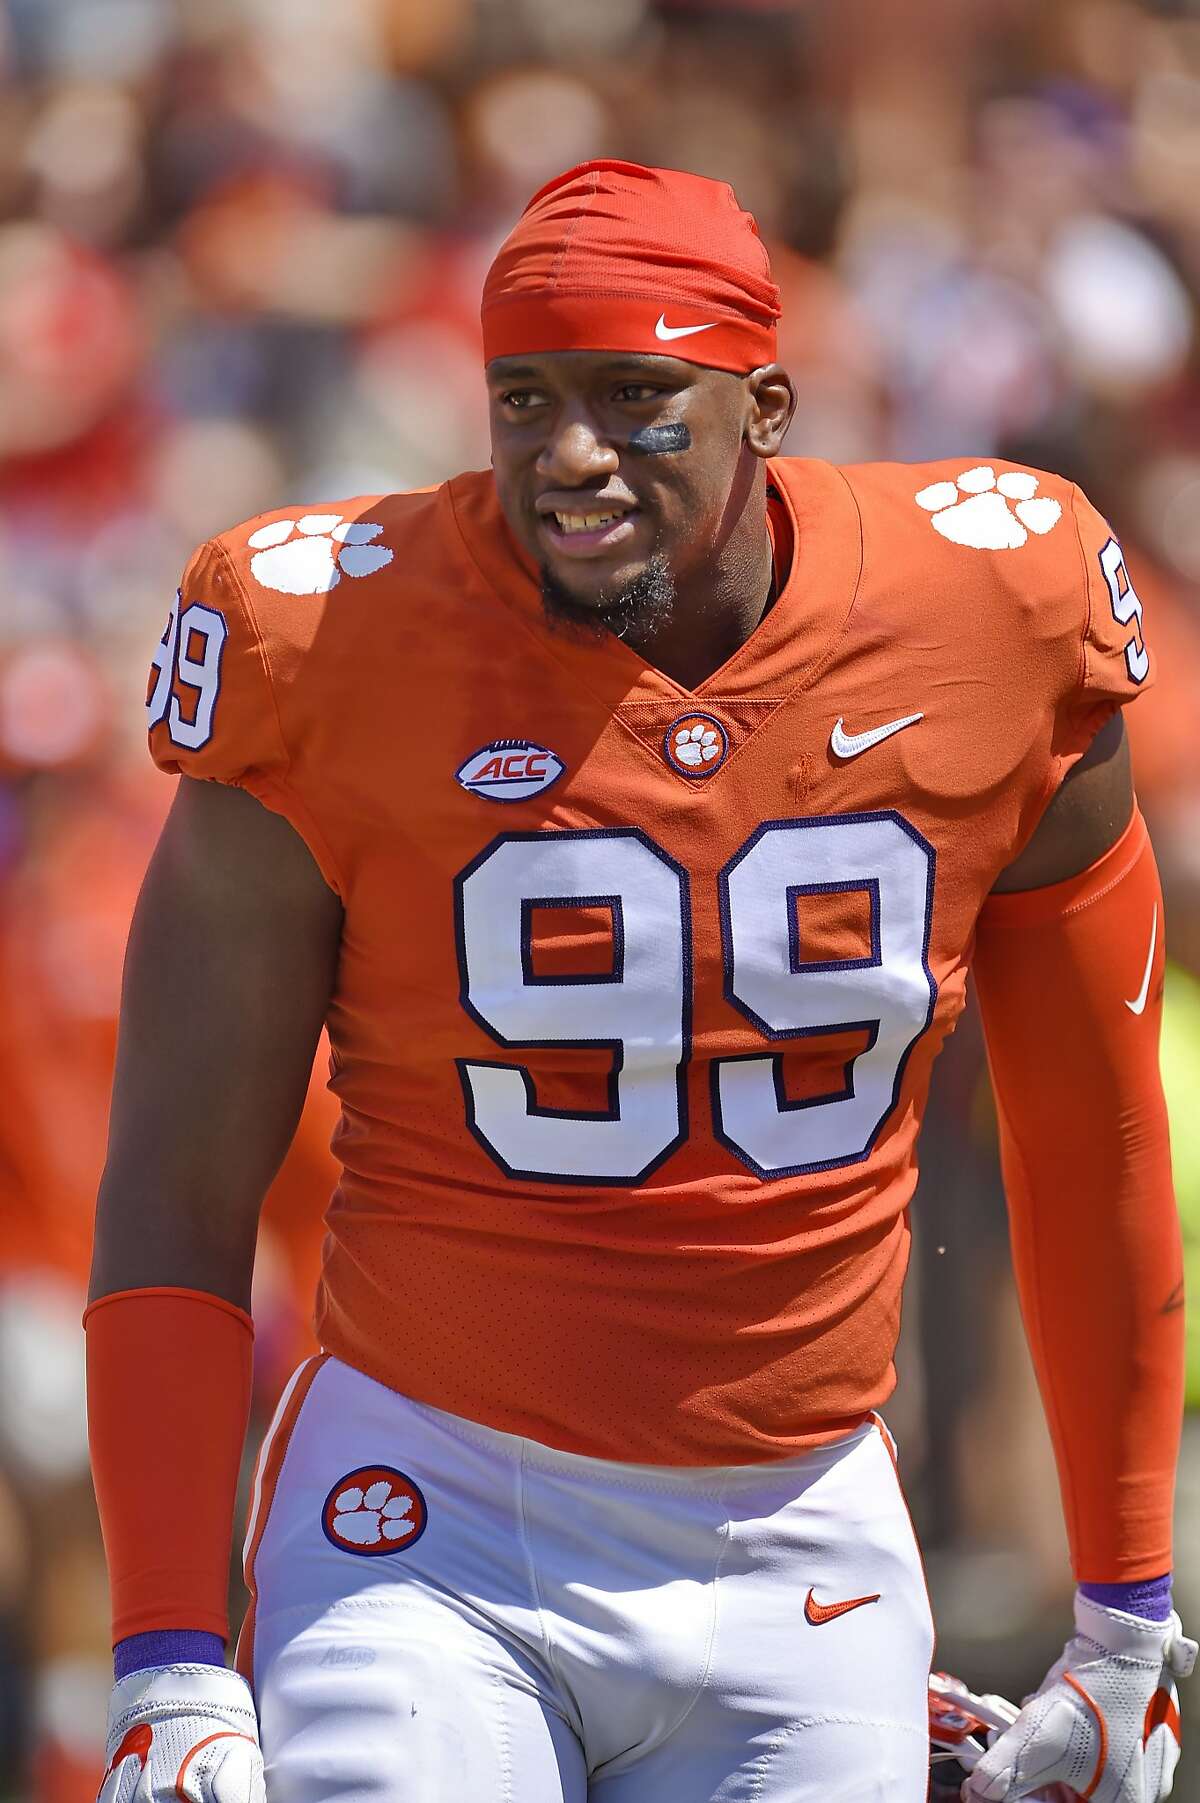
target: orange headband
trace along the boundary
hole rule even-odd
[[[481,311],[485,358],[564,350],[664,353],[700,365],[743,373],[773,361],[780,305],[767,254],[752,216],[740,208],[730,186],[688,173],[598,159],[565,172],[535,194],[493,262],[484,284]]]

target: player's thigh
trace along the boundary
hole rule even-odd
[[[841,1643],[826,1668],[797,1657],[793,1666],[772,1657],[771,1635],[745,1644],[739,1675],[726,1638],[722,1667],[689,1715],[666,1741],[627,1767],[594,1775],[589,1803],[659,1803],[662,1798],[696,1798],[708,1803],[926,1803],[929,1765],[926,1697],[930,1644],[924,1633],[893,1635],[877,1620],[868,1629],[866,1608],[857,1622],[849,1616],[828,1624]],[[909,1707],[901,1693],[921,1689],[922,1705]],[[797,1615],[803,1612],[803,1592],[794,1598]]]
[[[583,1803],[583,1757],[540,1645],[511,1474],[504,1462],[384,1387],[334,1360],[316,1359],[303,1366],[287,1389],[260,1455],[247,1546],[247,1580],[253,1596],[237,1657],[258,1702],[270,1803],[314,1803],[374,1799],[381,1803],[516,1803]]]
[[[540,1675],[519,1650],[419,1587],[400,1593],[393,1588],[380,1608],[362,1595],[309,1622],[299,1615],[293,1631],[255,1671],[269,1803],[468,1803],[585,1803],[586,1781],[582,1751],[575,1734],[543,1694]]]
[[[927,1690],[933,1628],[921,1562],[886,1440],[874,1429],[859,1434],[848,1448],[810,1459],[793,1494],[788,1466],[749,1480],[745,1494],[726,1493],[730,1535],[717,1580],[718,1606],[706,1676],[685,1716],[662,1742],[594,1772],[590,1803],[658,1803],[659,1798],[701,1798],[706,1803],[925,1803],[928,1785]]]
[[[662,1803],[662,1799],[702,1799],[704,1803],[926,1803],[929,1779],[928,1741],[920,1732],[895,1723],[873,1724],[860,1718],[841,1722],[831,1718],[780,1723],[736,1747],[721,1738],[705,1747],[698,1736],[673,1742],[633,1769],[593,1780],[588,1803]]]

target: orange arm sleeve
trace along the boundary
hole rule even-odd
[[[235,1495],[250,1402],[253,1328],[248,1314],[214,1295],[184,1289],[152,1288],[110,1294],[92,1303],[85,1314],[89,1437],[93,1476],[110,1578],[114,1642],[150,1630],[187,1628],[228,1636],[227,1599]]]
[[[1171,1569],[1171,1510],[1183,1401],[1182,1253],[1171,1179],[1167,1122],[1158,1066],[1163,973],[1163,912],[1157,870],[1144,822],[1137,810],[1120,840],[1087,872],[1046,889],[991,897],[979,918],[974,966],[999,1114],[1001,1153],[1019,1298],[1055,1450],[1075,1575],[1079,1582],[1129,1582]]]

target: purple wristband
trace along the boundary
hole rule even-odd
[[[1099,1605],[1153,1621],[1166,1621],[1171,1614],[1172,1602],[1172,1573],[1168,1573],[1160,1577],[1128,1584],[1114,1584],[1080,1583],[1079,1588],[1081,1594]]]
[[[218,1636],[209,1632],[185,1629],[153,1631],[136,1634],[120,1640],[114,1648],[114,1677],[119,1681],[134,1672],[158,1666],[178,1664],[205,1664],[225,1667],[225,1642]]]

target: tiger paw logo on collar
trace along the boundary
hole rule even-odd
[[[671,767],[683,776],[695,779],[708,777],[720,768],[728,755],[729,741],[725,727],[714,716],[701,712],[689,712],[678,717],[667,730],[663,743],[664,756]]]

